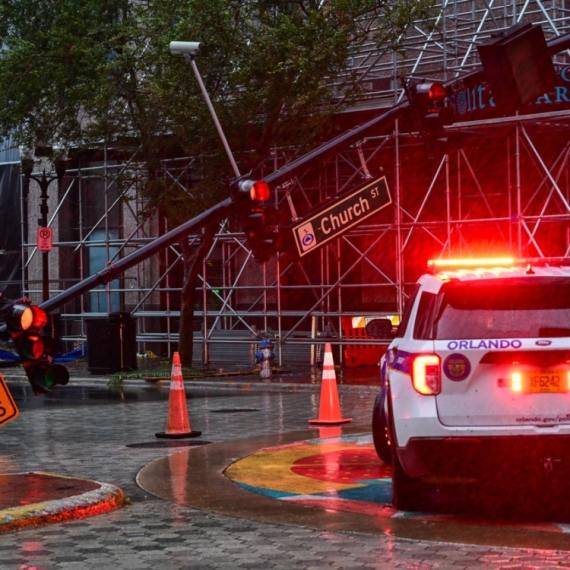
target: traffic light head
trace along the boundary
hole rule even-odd
[[[443,102],[447,95],[445,88],[440,82],[428,82],[426,83],[420,83],[415,86],[415,92],[417,96],[422,97],[427,107],[428,106]]]
[[[244,209],[261,204],[268,201],[270,197],[270,190],[268,184],[262,180],[239,179],[231,182],[229,187],[230,191],[230,195],[235,204],[240,208]]]
[[[262,180],[239,179],[230,183],[229,187],[230,195],[236,207],[249,245],[255,258],[259,261],[267,261],[275,251],[278,243],[277,210],[268,204],[271,193],[268,184]]]
[[[251,200],[254,201],[265,202],[269,200],[270,196],[270,190],[268,185],[264,180],[256,181],[246,180],[242,182],[246,190],[249,186],[249,192]]]
[[[31,305],[26,298],[15,303],[6,305],[1,309],[5,324],[2,328],[1,335],[2,340],[12,340],[35,394],[50,392],[53,387],[59,384],[64,385],[69,382],[69,373],[64,366],[53,363],[53,356],[57,351],[57,344],[51,336],[43,334],[43,329],[47,323],[47,315],[41,308]]]
[[[410,102],[416,113],[421,129],[427,128],[433,130],[439,130],[446,124],[450,124],[452,117],[451,109],[446,105],[447,91],[445,87],[439,82],[421,82],[413,85],[408,88],[408,95]]]
[[[39,329],[43,328],[47,323],[47,316],[45,312],[38,307],[29,305],[23,302],[17,302],[4,310],[4,320],[9,330],[15,332],[26,331],[32,328]]]
[[[15,304],[6,316],[6,323],[10,330],[18,331],[23,331],[29,329],[33,321],[33,312],[30,306],[22,304]]]

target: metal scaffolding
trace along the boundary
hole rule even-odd
[[[476,45],[491,36],[521,22],[530,22],[541,25],[547,40],[561,36],[570,31],[570,4],[565,0],[443,0],[438,2],[431,19],[415,24],[402,42],[402,49],[390,55],[379,54],[377,46],[370,42],[353,55],[353,68],[368,93],[356,108],[361,108],[393,105],[404,97],[400,78],[417,77],[444,80],[454,79],[480,66]],[[561,53],[554,61],[565,63],[567,57]]]
[[[196,357],[206,363],[249,363],[261,334],[275,339],[280,364],[317,362],[320,345],[325,341],[346,347],[340,358],[348,358],[347,347],[358,344],[358,333],[352,327],[352,317],[400,315],[411,289],[429,258],[506,253],[529,257],[570,256],[570,111],[564,110],[566,91],[557,93],[562,101],[542,101],[532,115],[465,121],[449,126],[429,147],[414,127],[396,120],[387,121],[357,143],[330,156],[317,167],[308,166],[274,191],[273,201],[289,212],[291,221],[336,194],[357,188],[381,175],[386,177],[394,204],[322,248],[300,259],[288,253],[261,265],[254,260],[238,225],[233,220],[223,220],[200,273],[201,303],[195,314]],[[161,217],[142,220],[144,169],[135,152],[129,161],[113,162],[105,155],[101,163],[68,172],[58,195],[49,196],[50,224],[56,231],[55,249],[51,254],[50,292],[54,294],[143,245],[170,228]],[[355,110],[391,106],[403,97],[398,78],[411,76],[450,79],[477,67],[476,43],[523,20],[542,24],[548,38],[570,32],[570,19],[565,0],[444,0],[432,22],[418,23],[405,41],[405,55],[377,56],[373,45],[354,55],[354,67],[370,88]],[[178,341],[182,251],[174,245],[100,289],[62,307],[62,338],[70,348],[86,340],[86,319],[115,310],[130,312],[137,318],[139,351],[170,353]],[[40,302],[41,274],[34,243],[37,202],[22,191],[22,211],[27,210],[28,228],[22,231],[23,255],[22,287],[34,302]],[[192,158],[164,160],[158,174],[187,191]],[[295,158],[288,150],[278,150],[260,168],[265,176]],[[562,68],[568,61],[564,52],[554,59]],[[197,244],[200,236],[190,236],[190,244]]]

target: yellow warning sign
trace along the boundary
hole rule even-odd
[[[0,373],[0,426],[18,417],[19,413],[15,403],[2,375]]]

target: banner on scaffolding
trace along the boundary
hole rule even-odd
[[[385,176],[371,182],[340,201],[336,201],[321,211],[292,228],[298,251],[301,257],[320,247],[329,241],[338,237],[364,220],[390,205],[392,201]]]

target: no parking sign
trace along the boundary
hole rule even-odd
[[[53,236],[53,232],[52,228],[39,227],[37,230],[37,244],[38,250],[43,251],[52,251]]]

